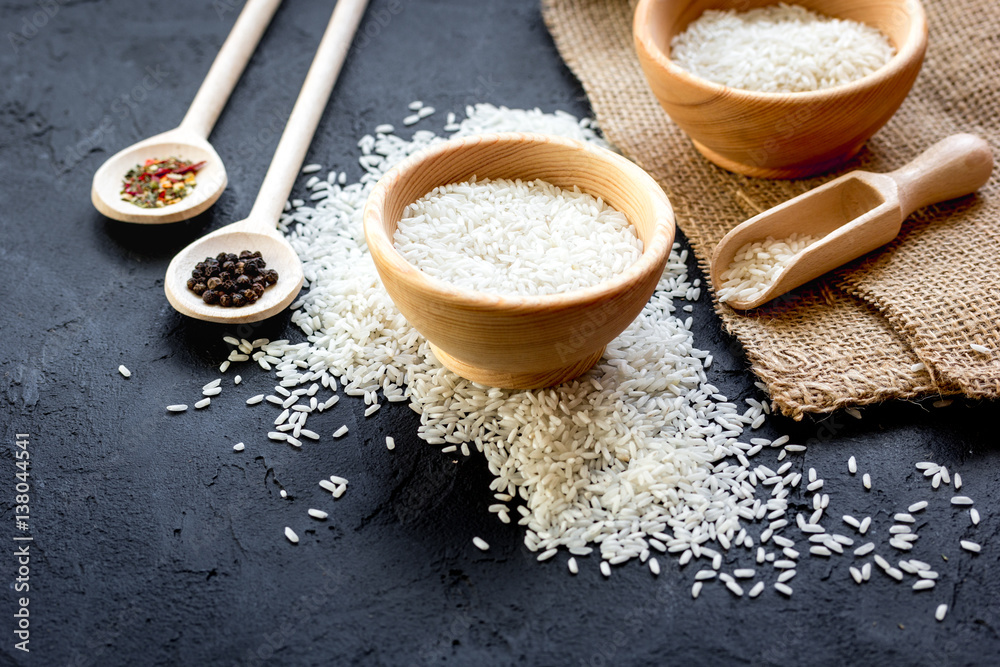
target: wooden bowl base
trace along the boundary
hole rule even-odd
[[[832,158],[818,162],[813,162],[800,167],[772,168],[740,163],[716,153],[698,141],[691,140],[696,149],[711,162],[729,171],[752,177],[770,179],[792,179],[805,178],[821,174],[839,167],[857,155],[863,144],[853,149]]]
[[[542,372],[516,372],[502,371],[477,367],[457,359],[431,343],[431,349],[439,361],[448,369],[464,378],[483,385],[508,389],[534,389],[552,386],[574,379],[594,366],[604,353],[604,347],[592,354],[567,366]]]

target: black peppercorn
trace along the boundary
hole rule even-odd
[[[222,307],[239,307],[254,303],[260,299],[268,286],[277,282],[278,274],[272,269],[266,269],[266,263],[259,251],[242,250],[238,255],[233,253],[220,253],[215,257],[206,257],[203,261],[196,264],[187,283],[187,288],[201,297],[206,304],[217,304]]]

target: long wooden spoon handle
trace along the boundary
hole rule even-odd
[[[231,31],[217,55],[180,126],[207,139],[272,17],[282,0],[247,0]]]
[[[338,0],[338,1],[282,135],[248,220],[253,223],[269,225],[272,230],[284,207],[342,66],[354,35],[364,13],[368,0]]]
[[[933,145],[908,164],[888,174],[897,184],[903,219],[919,208],[972,193],[986,183],[993,169],[993,155],[989,144],[982,138],[970,134],[963,133],[950,136]]]

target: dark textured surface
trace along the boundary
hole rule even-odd
[[[415,438],[416,416],[398,403],[365,420],[362,401],[349,398],[309,423],[325,440],[299,451],[266,441],[272,410],[243,406],[243,398],[273,386],[266,374],[248,368],[238,391],[229,386],[208,410],[167,415],[166,403],[193,402],[227,353],[222,334],[302,338],[282,316],[245,332],[186,320],[167,307],[161,278],[172,254],[202,233],[246,215],[325,23],[331,3],[294,2],[280,10],[211,138],[230,174],[230,187],[212,211],[190,222],[160,227],[132,227],[102,218],[89,204],[90,176],[117,149],[178,123],[235,17],[228,4],[175,0],[154,22],[152,4],[123,2],[2,3],[0,155],[0,254],[6,283],[0,313],[0,519],[6,544],[14,545],[14,433],[31,434],[31,654],[14,650],[15,562],[10,545],[1,551],[0,571],[9,585],[0,606],[0,663],[29,665],[400,664],[819,664],[994,665],[1000,657],[1000,576],[996,570],[1000,466],[994,404],[896,404],[866,410],[860,422],[844,414],[797,424],[773,418],[763,434],[788,432],[811,447],[794,465],[817,468],[831,496],[830,516],[872,514],[881,544],[893,513],[924,497],[933,503],[918,524],[922,536],[912,555],[933,562],[942,575],[935,591],[916,593],[875,571],[871,582],[858,588],[846,573],[851,558],[803,558],[790,601],[768,589],[758,600],[736,599],[718,585],[708,585],[697,602],[689,597],[694,568],[664,557],[659,579],[637,562],[616,569],[609,581],[599,575],[595,558],[581,559],[581,574],[568,575],[565,554],[539,565],[521,543],[521,529],[501,524],[487,512],[489,474],[479,456],[457,462]],[[440,129],[445,112],[475,101],[586,113],[586,102],[552,47],[534,2],[373,1],[365,22],[370,36],[351,52],[308,159],[359,176],[354,142],[379,122],[399,122],[417,97],[439,109],[425,127]],[[716,354],[710,377],[731,397],[756,396],[745,362],[704,299],[694,310],[696,342]],[[960,471],[984,518],[976,530],[912,466],[928,458]],[[348,494],[334,503],[315,483],[332,472],[352,480]],[[851,453],[876,482],[869,494],[845,470]],[[957,549],[960,536],[981,541],[984,553],[973,558]],[[34,33],[25,27],[47,5],[58,8]],[[324,524],[306,517],[309,506],[331,511]],[[302,543],[291,546],[281,532],[286,524],[298,530]],[[939,602],[953,605],[944,624],[932,619]],[[352,429],[341,441],[327,437],[342,422]],[[491,542],[488,554],[470,545],[475,534]],[[383,446],[386,433],[397,437],[394,453]],[[127,381],[115,369],[122,362],[134,371]],[[242,439],[248,450],[236,455],[230,447]]]

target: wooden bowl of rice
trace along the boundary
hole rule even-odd
[[[597,363],[607,345],[635,319],[654,292],[671,250],[676,229],[672,207],[660,186],[642,169],[614,152],[570,139],[522,133],[505,133],[474,136],[443,142],[401,163],[379,181],[370,194],[364,214],[364,228],[367,244],[386,290],[405,318],[428,340],[439,362],[458,375],[486,386],[518,389],[551,386],[579,376]],[[578,188],[601,199],[623,214],[643,243],[639,259],[611,279],[591,286],[549,295],[495,294],[464,288],[431,276],[407,261],[394,245],[394,234],[407,206],[438,187],[473,179],[502,179],[543,180],[564,189]]]
[[[775,0],[639,0],[634,16],[633,33],[636,50],[649,86],[670,118],[689,135],[697,149],[710,161],[730,171],[764,178],[801,178],[835,169],[858,153],[865,142],[889,120],[907,96],[921,68],[927,42],[926,14],[918,0],[800,0],[794,4],[828,17],[851,20],[875,28],[886,37],[896,53],[882,66],[859,79],[808,92],[763,92],[726,86],[692,74],[672,60],[671,42],[708,10],[735,10],[739,13],[776,4]],[[856,55],[856,50],[840,55],[849,58]]]

